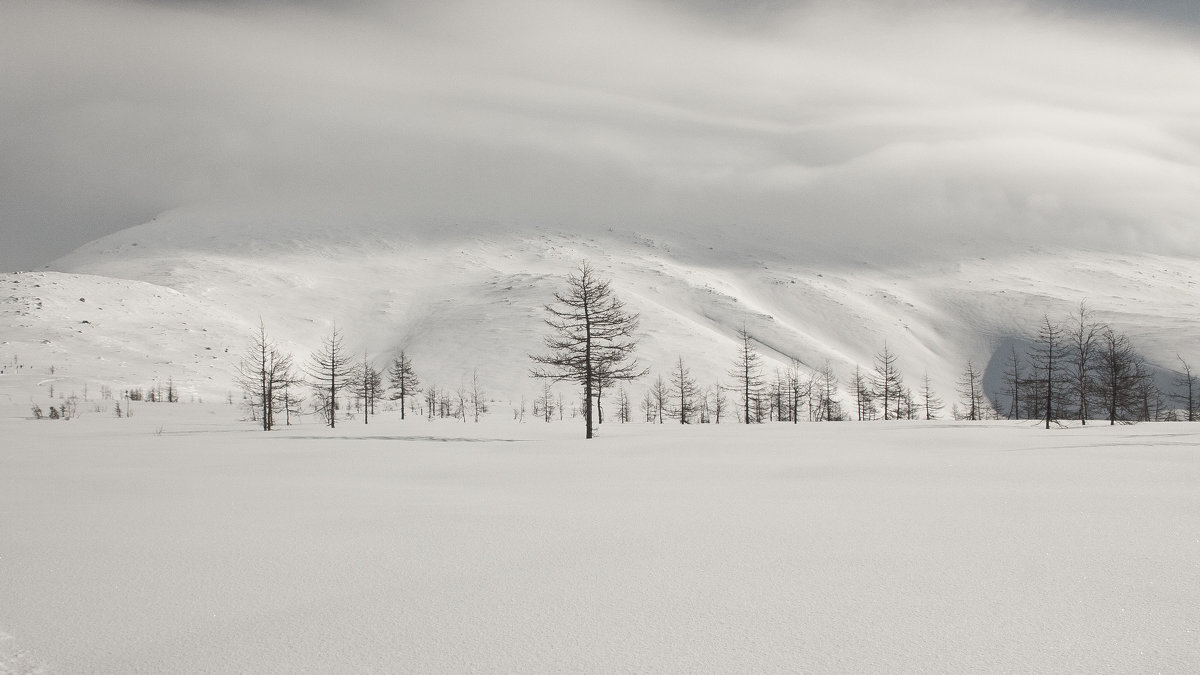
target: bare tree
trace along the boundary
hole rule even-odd
[[[974,367],[973,362],[969,359],[963,372],[958,381],[958,390],[960,401],[966,410],[963,414],[964,418],[973,421],[981,419],[983,404],[982,373]]]
[[[1020,360],[1017,353],[1015,345],[1011,345],[1009,357],[1003,375],[1006,388],[1007,387],[1010,400],[1009,410],[1007,415],[1008,419],[1019,419],[1021,413],[1020,400],[1023,376]]]
[[[923,377],[923,381],[921,393],[922,406],[924,410],[926,420],[931,420],[936,419],[938,414],[944,406],[943,401],[933,393],[929,376],[926,370]]]
[[[1159,421],[1162,417],[1162,409],[1166,404],[1163,393],[1156,384],[1153,375],[1139,359],[1135,364],[1136,394],[1139,410],[1139,418],[1143,421]]]
[[[1058,420],[1055,416],[1055,401],[1060,387],[1062,366],[1062,329],[1044,315],[1038,334],[1034,357],[1035,368],[1042,390],[1041,394],[1044,413],[1045,428],[1049,429],[1051,422]]]
[[[383,398],[383,385],[382,374],[370,362],[368,356],[364,350],[361,362],[356,366],[348,381],[348,388],[361,404],[364,424],[369,424],[369,416],[374,414],[375,403]]]
[[[1193,372],[1189,364],[1182,357],[1177,355],[1183,371],[1176,377],[1175,382],[1176,386],[1182,387],[1183,393],[1174,395],[1174,398],[1184,403],[1186,407],[1186,420],[1191,422],[1196,420],[1197,412],[1197,402],[1195,394],[1196,377]]]
[[[439,403],[441,399],[441,393],[437,385],[427,385],[424,390],[424,395],[426,410],[426,415],[428,420],[432,420],[438,413],[439,407]]]
[[[474,422],[478,423],[481,413],[487,413],[486,398],[479,378],[477,369],[473,369],[469,395],[471,408],[473,415]]]
[[[300,416],[304,400],[304,397],[295,394],[296,388],[303,383],[298,376],[293,376],[290,380],[284,383],[282,393],[282,400],[284,408],[285,418],[285,425],[290,426],[292,416]]]
[[[455,401],[454,416],[464,422],[466,422],[470,411],[469,400],[470,402],[470,387],[465,381],[465,375],[464,379],[460,379],[460,386],[454,391]]]
[[[810,381],[810,386],[815,405],[810,404],[810,417],[815,421],[839,421],[843,419],[840,403],[837,398],[838,379],[831,364],[827,360],[822,369],[814,373]]]
[[[281,352],[275,342],[268,337],[262,320],[238,366],[237,381],[251,407],[258,412],[264,431],[271,431],[274,426],[274,414],[287,409],[285,394],[288,387],[297,381],[291,355]]]
[[[721,420],[722,414],[726,412],[728,408],[728,399],[723,388],[719,382],[712,386],[713,391],[712,398],[714,419],[715,423],[719,424]]]
[[[1085,302],[1081,302],[1071,319],[1070,331],[1067,336],[1068,346],[1067,358],[1065,362],[1067,373],[1070,379],[1070,393],[1076,402],[1081,423],[1085,426],[1088,417],[1089,400],[1092,394],[1092,372],[1095,355],[1095,343],[1102,327],[1092,319],[1092,312]]]
[[[664,416],[671,402],[671,392],[669,387],[660,375],[651,386],[650,393],[651,398],[654,408],[656,417],[659,424],[664,423]]]
[[[1137,357],[1127,338],[1110,327],[1105,327],[1099,335],[1095,358],[1096,363],[1097,387],[1106,408],[1107,417],[1113,426],[1118,420],[1126,420],[1137,410],[1139,385],[1141,380]]]
[[[405,405],[406,399],[416,396],[419,391],[420,383],[419,379],[413,368],[413,364],[403,349],[393,360],[390,371],[391,387],[392,391],[391,400],[400,400],[401,420],[405,419]]]
[[[875,415],[875,407],[874,400],[875,394],[873,386],[869,378],[862,370],[860,366],[856,365],[852,386],[856,407],[856,417],[858,421],[874,419]]]
[[[555,394],[552,387],[552,382],[548,380],[543,380],[541,394],[534,400],[533,407],[534,415],[540,415],[546,423],[551,422],[555,411]]]
[[[696,380],[690,376],[690,372],[680,355],[675,366],[672,370],[670,394],[673,402],[671,409],[671,417],[679,420],[681,424],[689,424],[696,411],[696,403],[695,399],[699,391]]]
[[[897,419],[899,415],[889,409],[889,404],[894,402],[900,394],[903,383],[903,379],[897,367],[897,357],[894,352],[891,352],[885,342],[882,351],[875,356],[874,371],[875,369],[874,382],[875,395],[882,399],[884,419]]]
[[[522,394],[519,405],[519,407],[514,407],[514,420],[522,423],[524,422],[527,409],[527,405],[525,395]]]
[[[551,316],[546,322],[554,332],[543,340],[550,353],[530,356],[537,365],[531,372],[531,376],[553,380],[575,382],[582,386],[586,432],[587,439],[593,438],[592,405],[598,388],[604,387],[601,378],[607,383],[637,379],[647,373],[632,356],[636,348],[635,334],[639,321],[637,313],[629,313],[613,292],[609,281],[598,277],[588,262],[583,261],[578,272],[567,277],[568,293],[555,293],[556,306],[547,305],[545,309]]]
[[[323,415],[331,428],[336,427],[337,397],[347,386],[352,370],[350,358],[342,345],[342,336],[335,326],[327,338],[323,340],[319,349],[311,355],[307,370],[311,385],[316,393],[319,410]]]
[[[618,414],[618,419],[622,424],[631,422],[632,409],[631,402],[626,388],[622,386],[618,388],[617,396]]]
[[[787,391],[788,395],[787,400],[788,415],[793,424],[798,423],[802,404],[809,396],[808,390],[812,385],[811,379],[805,379],[801,373],[801,365],[799,361],[793,358],[790,362],[786,377]]]
[[[737,356],[733,367],[729,374],[735,381],[741,394],[744,413],[743,421],[748,424],[761,416],[751,417],[751,406],[757,403],[763,386],[762,373],[762,359],[752,344],[752,339],[744,323],[737,333],[739,342]]]
[[[641,409],[643,412],[643,421],[649,423],[655,421],[656,410],[654,397],[649,389],[644,394],[640,404]]]

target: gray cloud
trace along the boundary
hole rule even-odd
[[[255,202],[391,219],[401,223],[453,219],[574,228],[610,226],[708,231],[734,224],[799,251],[869,242],[896,255],[914,255],[933,238],[982,249],[1039,241],[1200,253],[1200,52],[1195,41],[1158,27],[1174,3],[1161,2],[1137,21],[1124,21],[1101,1],[1091,12],[1059,11],[1054,4],[888,5],[813,2],[783,6],[762,3],[730,22],[715,5],[666,2],[354,3],[335,12],[301,3],[46,2],[8,4],[0,12],[0,85],[7,94],[0,102],[0,268],[32,267],[102,234],[180,205]]]

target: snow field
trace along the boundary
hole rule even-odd
[[[230,421],[228,405],[143,405],[130,420],[94,415],[63,423],[0,418],[0,624],[26,654],[12,672],[411,672],[598,672],[995,671],[1196,672],[1200,665],[1200,432],[1185,423],[1041,430],[1026,424],[884,423],[690,427],[604,424],[597,440],[585,442],[580,423],[516,423],[497,414],[481,425],[379,417],[368,426],[349,422],[332,430],[310,423],[267,434]]]

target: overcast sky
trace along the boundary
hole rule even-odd
[[[735,224],[753,230],[883,241],[953,238],[979,245],[1032,239],[1200,255],[1200,4],[1193,0],[985,2],[722,2],[718,0],[398,1],[296,2],[0,0],[0,270],[35,268],[85,242],[172,208],[251,201],[289,211],[318,203],[330,212],[371,214],[404,222],[446,218],[573,228],[710,228]]]

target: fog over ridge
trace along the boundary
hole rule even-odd
[[[1189,255],[1200,254],[1200,52],[1197,41],[1154,21],[1124,21],[1121,14],[1054,12],[1054,4],[975,3],[955,6],[917,2],[898,9],[867,3],[758,4],[752,21],[705,3],[649,2],[382,3],[358,2],[338,11],[296,3],[47,1],[0,8],[0,57],[13,66],[0,75],[0,156],[0,227],[5,237],[0,269],[32,268],[91,239],[173,208],[247,202],[300,212],[317,203],[326,212],[394,218],[397,223],[456,219],[585,230],[610,227],[704,232],[735,227],[772,237],[920,253],[897,242],[953,240],[985,251],[1032,240]]]

